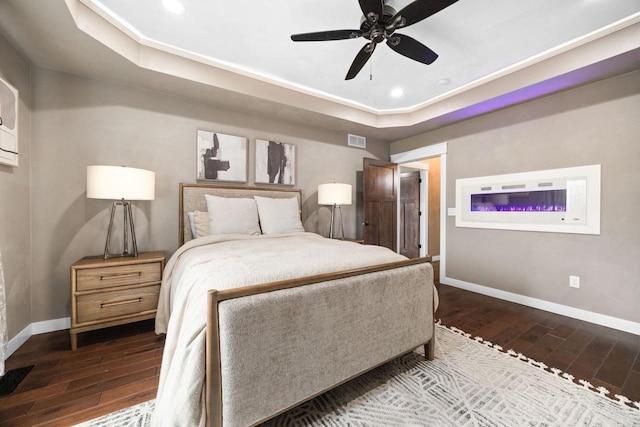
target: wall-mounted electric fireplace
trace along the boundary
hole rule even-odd
[[[538,231],[595,234],[600,234],[600,165],[587,166],[463,179],[456,180],[456,226],[464,227]]]

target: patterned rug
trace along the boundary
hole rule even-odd
[[[397,359],[289,411],[265,423],[263,427],[288,426],[490,426],[640,426],[640,403],[630,401],[623,396],[607,397],[608,391],[602,388],[596,389],[584,380],[579,385],[572,382],[573,377],[534,361],[511,351],[503,352],[501,348],[479,338],[473,338],[456,329],[437,326],[436,360],[429,362],[415,352]],[[148,426],[153,408],[153,400],[82,424],[83,427]]]

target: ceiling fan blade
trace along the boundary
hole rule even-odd
[[[344,80],[350,80],[354,78],[359,72],[367,62],[375,50],[376,44],[372,42],[366,44],[359,52],[356,56]]]
[[[362,35],[362,31],[358,30],[333,30],[331,31],[326,31],[309,33],[297,34],[292,35],[291,38],[294,41],[324,41],[339,40],[357,38]]]
[[[389,37],[386,44],[392,49],[398,53],[416,61],[426,64],[431,64],[438,58],[438,54],[416,40],[406,35],[396,33]]]
[[[375,23],[383,16],[383,0],[359,0],[360,7],[364,15],[370,22]]]
[[[442,10],[459,0],[416,0],[406,6],[398,12],[396,14],[391,20],[393,26],[395,29],[406,27],[421,21],[426,18]]]

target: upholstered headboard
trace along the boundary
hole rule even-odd
[[[207,204],[204,195],[207,194],[221,197],[244,198],[251,198],[254,196],[258,196],[274,198],[289,198],[296,197],[301,208],[301,190],[297,189],[282,189],[251,187],[229,186],[224,186],[205,184],[194,184],[180,183],[179,218],[179,244],[182,245],[193,238],[191,232],[188,217],[188,212],[196,211],[207,211]]]

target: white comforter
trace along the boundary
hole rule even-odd
[[[208,236],[188,242],[171,257],[165,268],[156,321],[156,333],[167,333],[162,363],[158,393],[151,425],[173,426],[184,425],[193,426],[205,426],[205,394],[204,387],[205,365],[205,342],[207,303],[207,289],[221,290],[356,268],[398,261],[406,258],[385,248],[327,239],[312,233],[297,233],[284,235],[258,236],[236,235]]]

